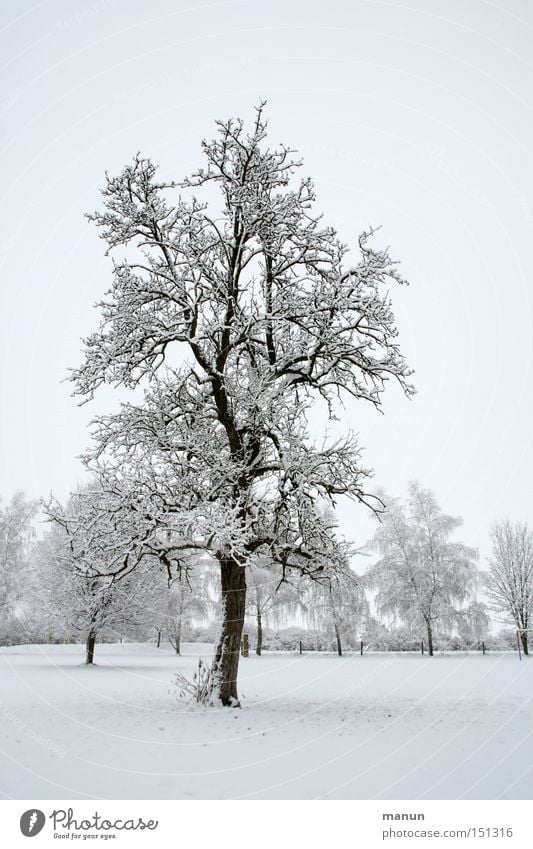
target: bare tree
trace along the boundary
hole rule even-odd
[[[494,523],[492,530],[492,552],[489,562],[489,571],[487,583],[487,593],[494,610],[502,614],[515,623],[517,629],[526,629],[531,627],[533,622],[533,534],[525,523],[517,522],[513,524],[508,520]],[[528,636],[526,632],[522,637],[524,653],[528,654]]]
[[[389,294],[390,285],[402,280],[387,251],[370,247],[371,232],[360,236],[358,264],[344,265],[347,249],[314,210],[315,197],[311,179],[294,180],[299,164],[288,147],[268,147],[262,105],[249,134],[240,119],[217,123],[218,137],[202,144],[206,165],[179,184],[159,179],[152,161],[137,156],[117,177],[107,177],[103,210],[91,216],[111,250],[127,252],[114,260],[112,288],[101,305],[102,326],[86,340],[84,364],[72,374],[77,392],[89,400],[102,383],[145,389],[143,402],[123,404],[119,412],[96,421],[95,446],[86,461],[112,467],[128,493],[135,490],[144,506],[142,526],[153,531],[156,546],[171,561],[187,550],[203,550],[217,561],[221,574],[222,624],[214,660],[215,695],[225,705],[238,705],[237,671],[246,604],[246,568],[261,554],[277,567],[281,582],[294,570],[313,578],[324,573],[324,562],[333,544],[329,528],[315,505],[319,497],[331,502],[341,494],[371,505],[365,486],[367,475],[354,434],[317,448],[308,435],[306,415],[314,402],[322,402],[331,418],[343,393],[380,407],[386,380],[395,378],[408,395],[413,391],[407,380],[410,373],[400,352]]]
[[[477,552],[461,543],[449,541],[450,535],[462,524],[462,520],[443,513],[432,493],[415,483],[410,485],[407,504],[385,496],[387,507],[374,538],[374,543],[382,558],[368,571],[368,581],[378,589],[376,600],[379,612],[393,614],[410,625],[422,625],[426,631],[429,654],[433,655],[433,640],[435,624],[448,625],[455,621],[456,604],[465,602],[475,585]]]

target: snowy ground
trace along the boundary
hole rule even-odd
[[[171,684],[175,670],[191,675],[199,652],[209,655],[209,646],[187,645],[181,659],[166,650],[136,645],[97,646],[97,667],[84,667],[81,646],[25,646],[0,649],[1,793],[5,798],[254,798],[258,799],[475,798],[531,799],[533,787],[533,660],[519,661],[515,655],[421,657],[392,655],[347,656],[279,655],[241,659],[242,710],[193,708],[179,701]]]

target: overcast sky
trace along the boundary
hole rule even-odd
[[[463,539],[486,554],[489,523],[502,515],[533,521],[532,176],[533,4],[524,0],[411,0],[404,2],[372,0],[241,0],[213,3],[173,0],[61,0],[37,3],[3,0],[1,18],[0,168],[1,180],[0,494],[5,500],[18,488],[35,497],[51,491],[63,498],[83,475],[76,457],[87,443],[87,421],[114,401],[107,391],[93,404],[79,409],[64,376],[80,361],[80,339],[97,325],[93,304],[110,284],[110,266],[95,230],[82,215],[97,206],[105,170],[116,172],[139,150],[160,164],[163,175],[177,180],[200,164],[200,139],[212,136],[214,119],[238,115],[248,120],[260,98],[267,98],[272,143],[283,141],[299,150],[316,184],[320,206],[348,244],[368,225],[383,225],[377,242],[389,244],[411,286],[393,293],[402,348],[416,373],[417,396],[409,402],[392,386],[382,417],[358,404],[346,409],[346,422],[358,431],[377,484],[401,496],[411,478],[434,490],[447,512],[464,517]],[[362,512],[341,507],[344,533],[362,543],[373,527]]]

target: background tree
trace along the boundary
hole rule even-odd
[[[256,630],[256,643],[255,650],[257,655],[261,657],[263,646],[263,632],[266,619],[278,622],[283,612],[293,614],[301,608],[302,604],[299,589],[294,583],[284,582],[280,585],[279,578],[275,570],[268,563],[258,560],[257,564],[250,566],[247,573],[247,592],[246,613],[254,618]]]
[[[463,523],[461,519],[444,514],[430,491],[422,489],[418,483],[412,483],[409,488],[407,503],[384,496],[386,508],[374,537],[374,545],[383,556],[368,572],[368,581],[377,588],[376,604],[381,614],[391,614],[411,625],[422,625],[426,631],[429,654],[433,656],[433,638],[435,625],[445,626],[453,623],[456,613],[455,605],[464,603],[475,586],[477,552],[460,542],[451,542],[448,537]]]
[[[457,624],[458,634],[462,644],[468,647],[474,647],[479,648],[484,640],[486,640],[489,633],[491,623],[487,605],[474,599],[465,609],[459,611],[457,617]]]
[[[114,255],[123,250],[114,260],[112,286],[101,306],[102,326],[86,340],[84,364],[73,374],[78,393],[89,399],[102,383],[145,389],[142,402],[123,404],[119,412],[97,420],[94,448],[86,462],[102,464],[146,505],[142,525],[152,532],[162,553],[166,529],[172,539],[166,555],[171,561],[188,549],[205,550],[218,563],[221,577],[222,623],[213,666],[214,694],[226,705],[238,705],[237,682],[240,643],[246,607],[246,568],[259,556],[266,557],[284,581],[292,570],[313,578],[333,567],[323,565],[333,541],[315,502],[345,495],[368,504],[365,470],[354,435],[318,447],[309,436],[306,416],[315,402],[323,402],[331,418],[343,393],[380,407],[386,381],[394,377],[409,395],[408,369],[399,349],[389,293],[391,283],[403,282],[387,251],[371,248],[369,232],[360,236],[358,264],[345,267],[347,249],[314,209],[315,196],[311,179],[295,180],[299,165],[288,148],[268,146],[262,106],[249,134],[240,120],[219,121],[216,140],[201,143],[206,165],[179,184],[159,179],[152,161],[138,157],[116,177],[107,177],[103,210],[91,216]]]
[[[18,492],[12,498],[9,504],[0,509],[0,644],[8,644],[19,641],[27,641],[26,634],[33,632],[30,612],[28,608],[28,588],[31,583],[31,546],[34,533],[32,524],[37,508],[37,502],[26,499],[22,492]]]
[[[109,491],[105,491],[100,482],[95,482],[71,496],[65,507],[56,500],[48,503],[45,508],[54,525],[40,546],[40,556],[43,593],[53,619],[61,624],[69,638],[71,633],[84,636],[86,643],[86,664],[92,664],[97,636],[106,628],[112,628],[118,632],[141,621],[154,604],[154,570],[152,561],[159,563],[138,539],[138,529],[135,510],[124,510],[124,503],[113,500]]]
[[[505,615],[515,623],[517,629],[526,629],[531,627],[533,620],[533,534],[525,523],[517,522],[513,524],[508,520],[494,523],[491,534],[492,546],[487,584],[487,594],[495,611]],[[528,634],[522,634],[523,653],[528,654]]]
[[[333,635],[338,655],[342,656],[344,643],[354,649],[357,641],[363,634],[369,614],[369,608],[361,580],[350,568],[347,558],[346,558],[326,581],[316,582],[307,587],[303,595],[303,605],[307,613],[307,620],[316,629],[322,629]]]
[[[206,618],[209,607],[209,598],[205,583],[205,579],[198,567],[193,567],[188,570],[187,574],[183,571],[174,577],[167,588],[164,615],[167,638],[177,654],[181,654],[181,643],[184,629],[191,624],[193,618]]]

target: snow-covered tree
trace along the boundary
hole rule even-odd
[[[346,559],[344,565],[340,565],[325,582],[315,582],[307,587],[303,595],[303,606],[306,611],[308,621],[314,628],[333,633],[338,655],[342,656],[344,642],[353,648],[364,632],[369,614],[369,608],[361,580],[351,569]]]
[[[368,504],[367,477],[353,433],[333,443],[315,444],[308,433],[307,413],[318,402],[331,418],[342,394],[380,407],[386,382],[392,377],[410,395],[409,370],[399,350],[389,291],[401,278],[387,251],[370,247],[372,232],[361,235],[356,265],[346,265],[347,248],[315,210],[315,195],[311,179],[295,180],[299,165],[289,148],[269,146],[262,106],[248,134],[241,120],[218,122],[218,137],[202,144],[206,165],[180,183],[163,180],[150,160],[139,156],[116,177],[108,177],[103,193],[104,209],[91,216],[115,257],[112,286],[101,306],[101,327],[86,340],[84,362],[73,374],[77,392],[88,400],[103,383],[144,391],[143,400],[123,404],[119,412],[97,420],[94,449],[86,460],[112,470],[128,494],[135,490],[142,507],[142,524],[171,563],[186,550],[205,550],[218,564],[221,576],[222,624],[213,664],[214,695],[225,705],[238,705],[237,682],[240,643],[246,608],[246,568],[260,556],[268,559],[282,581],[293,571],[315,578],[334,568],[323,565],[334,542],[316,503],[319,498],[331,501],[342,494]]]
[[[470,647],[479,647],[482,642],[487,639],[490,628],[490,617],[486,603],[474,600],[465,608],[458,611],[457,620],[457,628],[459,637],[463,645]]]
[[[72,552],[68,538],[63,531],[56,529],[39,542],[40,575],[46,582],[42,584],[36,596],[42,605],[41,621],[45,621],[49,634],[66,642],[84,641],[86,647],[85,664],[93,664],[97,638],[104,634],[117,640],[127,634],[131,634],[144,623],[147,610],[145,589],[152,586],[152,576],[143,575],[142,569],[135,570],[119,581],[94,575],[88,570],[73,569],[71,560]]]
[[[533,627],[533,534],[526,523],[517,522],[513,524],[508,520],[495,523],[492,529],[492,551],[489,561],[489,571],[487,583],[487,593],[494,610],[515,623],[517,629],[525,629]],[[524,653],[528,654],[528,633],[522,635]]]
[[[374,544],[382,557],[368,572],[368,582],[377,588],[376,603],[381,614],[391,614],[412,626],[424,627],[427,637],[429,654],[433,656],[433,638],[435,626],[444,627],[453,624],[457,611],[456,605],[465,603],[475,586],[477,573],[475,564],[477,552],[460,542],[450,541],[449,537],[462,524],[462,520],[443,513],[432,493],[414,482],[409,488],[407,503],[385,496],[386,509],[374,537]]]
[[[187,574],[183,571],[173,578],[167,588],[163,612],[164,630],[168,640],[178,655],[180,654],[183,631],[191,622],[195,618],[205,619],[209,609],[209,598],[204,577],[198,568],[190,567]]]
[[[263,647],[263,632],[266,618],[278,623],[284,612],[293,613],[302,607],[300,594],[297,586],[286,581],[281,583],[275,569],[269,567],[268,562],[259,561],[254,565],[249,566],[247,574],[247,592],[246,613],[254,619],[256,628],[256,639],[255,650],[257,655],[261,656]]]
[[[33,527],[32,522],[37,509],[37,503],[28,499],[19,491],[4,508],[0,508],[0,643],[9,643],[23,639],[28,628],[32,632],[32,623],[28,619],[28,590],[31,574],[31,544],[33,536]]]
[[[57,627],[62,627],[66,636],[82,635],[86,642],[86,664],[92,664],[97,636],[105,629],[113,629],[118,632],[141,621],[155,605],[153,565],[159,565],[159,560],[150,555],[139,539],[134,511],[125,512],[123,501],[117,504],[98,482],[73,494],[64,507],[56,500],[48,503],[45,508],[54,525],[40,545],[39,557],[42,577],[42,597]]]

